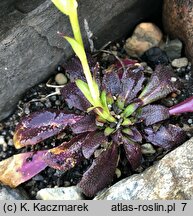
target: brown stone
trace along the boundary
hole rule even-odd
[[[162,40],[162,33],[158,27],[152,23],[142,23],[138,25],[137,25],[133,33],[132,37],[128,38],[124,47],[129,56],[136,57],[140,57],[144,52],[153,47],[159,46]]]
[[[163,22],[166,33],[170,35],[171,37],[175,38],[179,38],[185,44],[185,48],[186,54],[190,61],[193,63],[193,1],[191,0],[164,0],[163,9]]]

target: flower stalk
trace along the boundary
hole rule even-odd
[[[92,104],[93,108],[94,111],[101,117],[106,120],[110,122],[115,122],[116,120],[110,113],[110,112],[107,106],[103,105],[104,103],[101,101],[100,96],[99,88],[96,82],[93,78],[89,67],[87,58],[81,34],[77,10],[78,4],[76,0],[52,0],[52,1],[55,5],[61,12],[69,17],[72,29],[74,35],[74,39],[66,36],[62,36],[70,43],[74,51],[79,58],[81,62],[83,69],[84,74],[86,78],[87,83],[85,83],[81,80],[76,80],[76,84],[90,103]]]

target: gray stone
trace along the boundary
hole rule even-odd
[[[0,3],[0,15],[3,16],[5,14],[9,11],[13,10],[13,4],[15,0],[1,0]]]
[[[0,74],[1,78],[0,87],[0,120],[8,116],[13,111],[14,107],[21,96],[26,90],[50,76],[53,72],[56,65],[62,57],[66,58],[73,54],[69,45],[55,33],[59,30],[70,35],[71,30],[68,18],[59,12],[54,6],[50,0],[47,0],[40,5],[38,3],[43,1],[32,0],[32,5],[29,0],[22,4],[22,0],[13,1],[9,0],[7,1],[3,0],[0,4],[1,11],[5,11],[6,16],[0,16]],[[109,0],[105,1],[101,0],[96,1],[90,0],[79,0],[79,6],[80,22],[84,40],[86,43],[86,35],[83,24],[84,17],[88,22],[89,27],[93,34],[94,43],[96,48],[99,48],[107,42],[123,37],[131,31],[135,25],[145,19],[152,17],[156,19],[157,14],[161,11],[161,0],[156,1],[152,0],[147,1],[145,0],[124,0],[120,1],[114,0]],[[153,7],[155,10],[148,10]],[[37,8],[33,8],[35,4]]]
[[[174,59],[171,63],[172,66],[177,68],[186,67],[188,64],[188,59],[185,57],[182,58]]]
[[[37,194],[36,198],[42,200],[82,200],[83,198],[82,194],[79,189],[75,186],[70,186],[72,187],[67,187],[51,188],[47,188],[41,189],[41,190],[37,192]]]
[[[22,13],[28,13],[35,9],[36,8],[44,2],[47,0],[24,0],[26,1],[20,0],[15,0],[14,3],[14,8]]]
[[[174,59],[182,57],[181,56],[182,46],[182,42],[180,40],[176,39],[175,40],[171,40],[166,43],[164,47],[164,51],[165,51],[170,60],[174,60]]]
[[[0,200],[28,200],[29,198],[25,191],[23,189],[19,188],[15,189],[9,188],[10,187],[0,185]]]
[[[95,197],[95,200],[158,200],[189,200],[193,199],[193,153],[192,155],[193,147],[193,138],[188,141],[179,147],[168,154],[162,159],[154,165],[142,173],[141,174],[137,174],[122,180],[111,187],[104,192]]]

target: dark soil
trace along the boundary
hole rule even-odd
[[[60,95],[47,96],[55,91],[55,88],[47,87],[45,83],[41,83],[28,91],[19,102],[13,115],[0,123],[0,136],[5,140],[5,144],[0,146],[0,161],[20,152],[29,151],[33,148],[38,149],[45,149],[54,147],[69,139],[71,135],[68,129],[59,135],[46,140],[45,142],[41,143],[34,147],[27,147],[17,151],[14,147],[12,139],[15,128],[21,117],[35,111],[41,110],[45,108],[52,108],[61,109],[66,108],[66,104],[62,99]],[[80,165],[69,171],[64,172],[50,168],[47,168],[27,182],[22,184],[23,188],[27,191],[31,199],[35,199],[37,191],[43,188],[59,187],[63,186],[65,187],[77,184],[81,178],[83,173],[87,170],[91,163],[92,159],[86,160]],[[191,64],[184,68],[175,69],[175,73],[179,76],[184,86],[179,95],[173,93],[161,102],[167,106],[171,106],[183,100],[188,97],[193,95],[193,87],[192,89],[193,79],[191,76]],[[100,52],[97,56],[102,67],[106,68],[116,60],[115,55],[119,57],[125,57],[126,53],[122,47],[123,42],[111,45],[106,49],[111,52],[112,50],[114,55],[104,52]],[[170,118],[170,123],[176,124],[183,128],[186,132],[188,137],[193,136],[193,114],[187,114]],[[167,153],[160,148],[156,148],[156,153],[146,156],[144,154],[144,159],[141,167],[134,173],[139,173],[159,160]],[[123,178],[133,174],[125,156],[121,152],[121,159],[117,168],[121,171],[121,176],[115,176],[113,184],[114,183]],[[51,84],[56,85],[53,75],[49,81]],[[57,67],[56,72],[61,72],[61,68]]]

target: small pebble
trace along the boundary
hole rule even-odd
[[[142,62],[139,64],[143,67],[147,67],[147,63],[146,62]]]
[[[142,154],[149,155],[150,154],[154,154],[156,152],[152,145],[149,143],[145,143],[147,144],[143,144],[141,147]]]
[[[55,104],[56,106],[60,106],[61,105],[61,101],[57,100],[56,99]]]
[[[177,80],[177,78],[175,77],[171,77],[171,82],[176,82]]]
[[[10,146],[11,146],[15,145],[13,143],[13,139],[9,139],[7,144]]]
[[[69,187],[70,186],[70,182],[68,181],[64,181],[64,187]]]
[[[185,77],[186,80],[189,80],[190,79],[189,75],[186,74]]]
[[[7,142],[6,144],[5,140],[3,136],[0,136],[0,144],[2,147],[4,152],[5,150],[6,152],[7,146]]]
[[[148,74],[152,74],[153,72],[152,68],[148,66],[146,68],[145,66],[145,71],[144,72]]]
[[[56,101],[56,96],[51,96],[50,99],[52,102]]]
[[[118,55],[118,52],[114,50],[110,52],[112,53],[112,54],[116,56]]]
[[[173,101],[170,99],[164,98],[166,99],[162,99],[163,106],[164,105],[168,107],[170,107],[174,105]]]
[[[182,42],[180,40],[176,39],[174,40],[168,41],[165,45],[164,50],[167,54],[167,55],[170,59],[171,60],[175,60],[173,59],[180,58],[181,56],[182,46]]]
[[[116,43],[117,48],[120,48],[120,44],[118,43]]]
[[[186,57],[182,57],[184,58],[174,59],[171,63],[172,66],[177,68],[186,67],[188,64],[188,59]]]
[[[29,107],[27,107],[24,109],[24,112],[27,116],[30,112]]]
[[[65,85],[67,82],[68,81],[66,76],[62,73],[58,73],[57,75],[56,73],[55,80],[58,85]]]
[[[113,51],[117,51],[117,47],[115,46],[113,46],[112,49]]]
[[[118,179],[119,178],[121,177],[121,173],[120,169],[116,168],[115,173]]]
[[[171,96],[172,98],[176,98],[177,96],[177,94],[176,93],[172,93]]]

